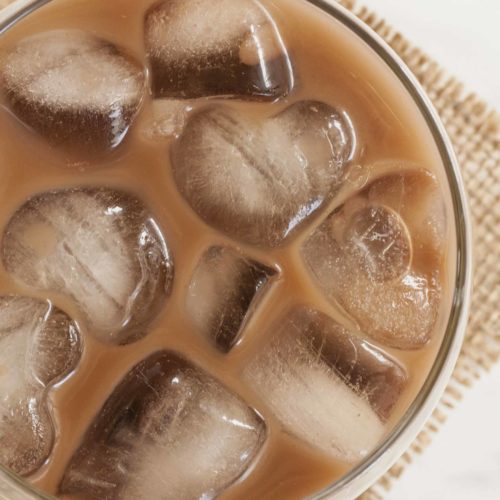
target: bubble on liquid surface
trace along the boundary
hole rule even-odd
[[[103,499],[148,499],[213,498],[243,474],[258,453],[265,438],[266,430],[262,419],[238,397],[207,374],[173,353],[162,352],[151,356],[131,370],[109,398],[84,437],[83,442],[71,460],[61,483],[59,493]]]
[[[173,149],[172,160],[175,181],[180,191],[199,216],[212,226],[241,241],[268,246],[279,246],[299,225],[322,206],[342,185],[355,152],[356,142],[352,125],[347,114],[321,102],[304,101],[295,104],[271,119],[257,120],[224,106],[214,106],[192,115]]]
[[[328,218],[311,236],[303,248],[303,258],[312,275],[328,297],[345,309],[366,333],[388,346],[404,349],[416,349],[427,343],[431,336],[437,319],[442,296],[441,277],[446,235],[446,223],[443,198],[436,180],[428,171],[414,170],[385,176],[375,181],[359,194],[355,195],[331,214]]]
[[[245,257],[228,247],[211,247],[202,257],[193,275],[188,291],[186,303],[188,313],[200,333],[223,352],[229,352],[238,340],[246,324],[250,319],[258,303],[269,288],[270,283],[277,271]]]
[[[145,15],[145,42],[151,70],[153,96],[161,97],[193,98],[218,95],[261,100],[274,100],[289,93],[293,86],[294,80],[292,66],[286,49],[274,21],[258,1],[250,0],[169,0],[156,3]]]
[[[0,63],[0,79],[7,104],[19,119],[46,138],[53,145],[87,154],[114,148],[122,142],[138,110],[143,97],[145,80],[143,68],[123,51],[107,41],[80,30],[55,30],[37,34],[21,40],[2,57]]]
[[[287,431],[298,438],[338,459],[352,463],[358,461],[372,451],[386,431],[386,422],[406,384],[407,375],[401,367],[384,353],[360,338],[357,334],[350,332],[321,312],[307,308],[299,308],[288,313],[269,329],[269,342],[244,371],[244,378],[265,401]]]
[[[55,381],[68,374],[76,365],[80,356],[80,341],[77,326],[66,314],[46,301],[16,296],[2,296],[0,300],[0,463],[19,474],[27,475],[39,469],[50,454],[54,439],[54,432],[46,403],[46,389]]]
[[[105,188],[76,188],[42,193],[28,200],[12,217],[3,235],[2,256],[6,270],[22,283],[38,290],[57,292],[70,296],[77,303],[94,335],[103,340],[119,344],[132,342],[147,334],[147,326],[162,307],[169,292],[173,276],[173,264],[163,236],[155,220],[141,201],[131,194]]]

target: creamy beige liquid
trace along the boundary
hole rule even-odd
[[[46,145],[43,139],[33,134],[4,109],[0,109],[0,227],[2,231],[14,211],[29,197],[41,191],[63,187],[89,185],[115,187],[136,193],[151,209],[167,241],[175,262],[175,276],[172,292],[163,311],[154,321],[147,336],[138,342],[119,347],[101,344],[93,337],[75,303],[59,294],[44,293],[37,296],[50,299],[79,322],[84,344],[83,356],[77,368],[68,378],[51,389],[48,396],[55,420],[57,438],[50,460],[29,480],[44,491],[55,494],[67,464],[92,420],[122,377],[138,362],[159,349],[175,350],[220,380],[263,415],[268,429],[268,440],[249,471],[223,494],[221,498],[301,498],[321,490],[349,471],[352,465],[336,461],[285,434],[261,398],[241,381],[242,367],[263,343],[267,326],[292,304],[309,304],[342,321],[342,316],[321,294],[301,264],[298,249],[301,242],[321,218],[308,223],[289,245],[269,251],[237,243],[243,253],[269,266],[278,266],[281,270],[280,278],[246,328],[240,343],[226,355],[219,353],[194,332],[184,307],[186,289],[198,260],[208,246],[229,241],[199,219],[177,191],[172,178],[169,156],[170,138],[155,142],[145,138],[142,129],[152,118],[151,100],[148,96],[125,143],[112,154],[87,163],[78,163]],[[242,108],[263,117],[274,115],[292,102],[302,99],[315,99],[349,110],[361,144],[359,163],[363,165],[389,158],[397,158],[416,163],[434,172],[441,183],[447,206],[451,206],[442,164],[432,137],[410,96],[378,56],[343,26],[303,0],[268,0],[265,4],[275,19],[291,56],[297,77],[296,88],[288,97],[275,103],[245,103],[230,100],[229,106]],[[55,0],[17,24],[0,38],[2,49],[31,33],[58,28],[76,28],[87,30],[126,48],[140,61],[145,61],[142,19],[152,0]],[[380,347],[404,365],[409,375],[408,384],[388,423],[388,431],[413,401],[428,373],[440,344],[450,306],[455,254],[451,243],[446,252],[446,267],[443,271],[445,296],[435,334],[424,348],[410,352]],[[0,273],[0,294],[38,295],[17,284],[1,268]],[[449,242],[454,242],[451,211],[448,207]]]

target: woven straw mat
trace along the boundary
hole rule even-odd
[[[461,354],[451,380],[437,408],[417,438],[394,466],[371,488],[361,496],[363,500],[383,499],[384,494],[411,463],[414,455],[422,453],[440,427],[446,421],[447,413],[455,407],[460,400],[463,389],[470,386],[500,359],[500,335],[499,326],[500,280],[498,270],[500,259],[500,115],[490,108],[475,95],[465,93],[462,85],[444,72],[437,63],[408,42],[405,38],[372,12],[355,4],[355,0],[337,0],[384,38],[402,58],[414,73],[432,100],[446,128],[455,148],[468,194],[473,224],[475,269],[471,313],[465,340]],[[9,4],[13,0],[0,0],[0,9]]]

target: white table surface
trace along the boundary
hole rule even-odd
[[[476,93],[500,110],[500,0],[358,0],[360,5],[365,5],[379,14],[414,44],[424,50],[452,74],[466,84],[467,88]]]
[[[424,454],[416,458],[414,463],[395,484],[386,500],[500,500],[500,364],[492,372],[481,379],[472,390],[464,390],[464,399],[450,415],[448,420]],[[377,12],[407,37],[414,44],[423,49],[452,74],[458,77],[468,89],[475,92],[500,111],[500,0],[358,0],[364,5]]]

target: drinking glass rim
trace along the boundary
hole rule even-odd
[[[389,469],[415,438],[435,407],[449,380],[459,354],[465,333],[470,303],[472,276],[472,243],[470,218],[463,180],[451,142],[436,110],[415,76],[395,51],[379,35],[347,9],[333,0],[300,0],[310,3],[338,21],[363,40],[389,67],[403,85],[416,104],[435,140],[445,169],[452,200],[456,231],[457,254],[455,288],[449,317],[442,343],[429,373],[419,392],[403,416],[380,445],[344,476],[310,498],[316,500],[328,498],[349,499],[359,495]],[[31,13],[53,0],[16,0],[0,12],[0,35]],[[40,499],[50,500],[54,498],[28,484],[16,474],[0,465],[0,483],[6,478],[17,488],[20,500],[33,499],[35,493]],[[0,484],[0,499],[2,495],[2,488]]]

